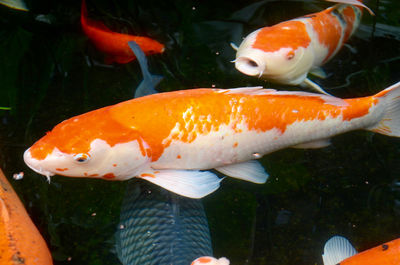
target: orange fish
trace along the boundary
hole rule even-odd
[[[324,265],[334,265],[338,264],[343,265],[396,265],[400,264],[400,238],[380,245],[376,247],[370,249],[357,254],[357,252],[347,239],[340,236],[336,236],[328,240],[326,244],[325,244],[323,257]]]
[[[33,223],[20,200],[1,170],[0,171],[0,264],[5,265],[17,265],[21,264],[30,265],[53,265],[51,255],[44,240]]]
[[[354,32],[360,23],[362,13],[361,8],[366,6],[355,0],[336,1],[351,4],[338,4],[323,11],[287,21],[269,27],[265,27],[257,30],[248,35],[243,41],[238,48],[232,45],[237,51],[235,62],[235,68],[246,75],[262,77],[272,82],[290,85],[300,85],[312,88],[321,93],[326,93],[321,87],[307,78],[309,72],[324,78],[324,72],[319,67],[331,59],[340,49],[343,45]]]
[[[373,96],[350,99],[341,99],[331,96],[311,93],[279,91],[257,87],[250,87],[231,89],[195,89],[155,94],[134,99],[96,110],[71,118],[60,123],[24,153],[25,163],[33,170],[48,177],[57,174],[73,177],[89,177],[116,180],[123,180],[135,177],[143,178],[177,194],[193,198],[200,198],[219,188],[220,180],[213,172],[201,170],[215,169],[225,175],[257,183],[265,183],[268,176],[256,159],[264,155],[287,147],[314,148],[327,146],[331,137],[351,130],[364,129],[392,136],[400,137],[400,82],[394,85]]]
[[[190,264],[193,265],[229,265],[230,263],[230,261],[224,257],[217,259],[213,257],[205,256],[204,257],[200,257],[195,260]]]
[[[122,64],[130,62],[136,58],[134,54],[128,45],[128,41],[135,41],[140,47],[146,55],[160,53],[164,52],[164,45],[148,37],[128,35],[114,32],[109,29],[101,22],[92,20],[87,17],[87,10],[85,0],[83,0],[81,8],[81,21],[82,29],[95,46],[99,50],[106,54],[106,63],[110,64],[114,62]]]

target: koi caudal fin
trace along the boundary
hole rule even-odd
[[[386,135],[400,137],[400,81],[375,95],[374,97],[379,99],[378,105],[382,105],[383,111],[384,112],[382,118],[373,126],[367,129],[369,130]]]

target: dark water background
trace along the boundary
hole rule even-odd
[[[40,176],[27,168],[22,161],[23,151],[58,123],[72,116],[132,98],[134,90],[142,78],[137,62],[111,67],[92,66],[87,62],[102,61],[102,56],[88,41],[80,29],[80,1],[31,0],[26,3],[32,12],[26,13],[0,6],[0,107],[11,107],[12,111],[0,111],[0,167],[4,170],[51,249],[55,264],[103,265],[120,264],[112,250],[114,246],[113,237],[119,218],[119,212],[126,183],[100,180],[53,177],[50,185]],[[400,179],[400,140],[364,131],[357,131],[335,137],[331,146],[317,150],[286,149],[266,156],[261,160],[271,176],[267,184],[259,185],[228,178],[224,180],[220,189],[203,200],[209,221],[215,256],[227,256],[233,265],[242,264],[300,265],[322,264],[320,256],[325,241],[335,234],[346,236],[360,251],[399,237],[400,233],[400,186],[395,186]],[[243,36],[260,27],[324,9],[333,4],[320,1],[265,1],[257,3],[253,1],[208,0],[122,1],[102,0],[87,2],[90,17],[102,21],[115,31],[149,36],[166,44],[166,53],[149,57],[150,72],[164,75],[164,79],[157,89],[165,91],[214,86],[224,88],[260,85],[267,87],[283,88],[239,73],[229,61],[234,59],[234,52],[229,46],[230,41],[239,44]],[[348,43],[358,52],[354,53],[345,48],[323,68],[331,75],[325,80],[316,80],[329,92],[339,97],[351,97],[371,95],[400,80],[400,2],[393,0],[365,2],[376,12],[375,18],[365,13],[359,30]],[[16,181],[11,178],[12,173],[25,172],[23,180]]]

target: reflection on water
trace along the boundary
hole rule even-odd
[[[1,165],[51,249],[55,264],[119,264],[114,249],[114,234],[119,222],[119,213],[126,183],[96,180],[53,177],[49,185],[43,177],[34,173],[23,164],[22,157],[23,151],[57,123],[72,116],[131,98],[142,78],[139,65],[135,62],[124,65],[104,65],[102,55],[87,40],[80,28],[80,1],[58,1],[53,3],[42,1],[26,1],[30,12],[21,12],[0,6],[0,56],[4,62],[0,66],[0,107],[11,107],[11,111],[0,110],[1,123],[0,127]],[[232,264],[322,264],[321,254],[325,241],[335,234],[343,235],[351,241],[359,251],[399,237],[399,196],[398,173],[400,169],[400,151],[398,139],[360,131],[334,137],[330,147],[314,150],[287,149],[268,155],[261,160],[271,176],[266,184],[258,185],[229,178],[224,180],[220,189],[203,200],[210,227],[214,256],[227,256]],[[332,4],[319,1],[238,1],[234,4],[230,1],[124,1],[112,2],[104,0],[87,2],[92,19],[101,20],[114,31],[150,36],[167,45],[165,53],[147,58],[153,72],[163,75],[164,79],[157,88],[162,91],[176,90],[197,87],[233,87],[262,85],[266,87],[294,89],[267,83],[259,79],[245,76],[238,72],[230,61],[234,59],[235,51],[229,46],[231,42],[239,44],[244,36],[258,28],[324,9]],[[398,72],[400,68],[399,12],[400,4],[396,1],[366,1],[376,14],[375,18],[365,13],[359,29],[348,43],[352,48],[343,48],[324,68],[329,78],[315,80],[330,93],[339,97],[353,97],[371,95],[400,80]],[[25,172],[22,180],[12,180],[12,174]]]

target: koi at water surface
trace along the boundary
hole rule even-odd
[[[332,58],[355,31],[360,23],[362,12],[362,8],[366,8],[371,12],[361,1],[352,0],[337,1],[333,0],[330,2],[338,2],[343,4],[337,4],[320,12],[283,22],[269,27],[265,27],[257,30],[248,35],[242,42],[239,47],[232,46],[237,50],[236,57],[234,61],[236,69],[247,75],[261,77],[269,81],[282,84],[293,85],[299,85],[311,88],[322,93],[326,93],[320,86],[307,78],[308,73],[312,73],[317,76],[324,77],[325,74],[320,67]]]
[[[279,91],[257,87],[250,87],[231,89],[197,89],[160,93],[130,100],[83,114],[64,121],[59,124],[24,153],[24,160],[31,169],[48,177],[58,174],[73,177],[87,177],[114,180],[123,180],[135,177],[147,180],[175,193],[192,198],[200,198],[214,191],[219,187],[221,179],[207,169],[215,169],[225,175],[257,183],[265,183],[268,175],[256,159],[266,154],[289,147],[308,148],[317,148],[327,146],[331,137],[346,132],[359,129],[364,129],[391,136],[400,137],[400,81],[394,85],[373,96],[350,99],[341,99],[331,96],[311,93]]]
[[[106,63],[110,64],[115,62],[122,64],[128,63],[136,59],[136,57],[130,48],[128,44],[129,41],[133,41],[137,43],[146,55],[155,54],[164,52],[164,45],[148,37],[140,36],[136,36],[114,32],[105,26],[102,22],[89,19],[87,13],[87,9],[85,0],[83,0],[81,8],[81,24],[84,32],[96,47],[99,50],[106,54]]]

